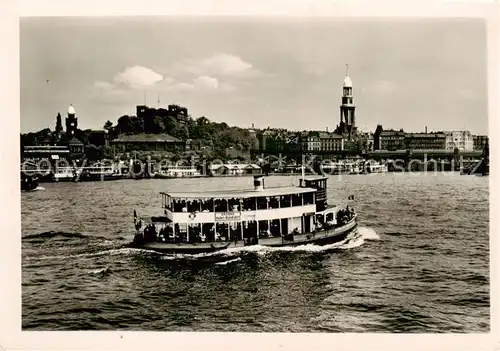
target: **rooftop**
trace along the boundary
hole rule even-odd
[[[388,136],[395,135],[404,136],[406,133],[403,131],[388,130],[384,130],[379,134],[382,136]]]
[[[206,199],[220,199],[243,198],[264,197],[268,197],[304,193],[317,191],[313,188],[297,187],[276,187],[272,188],[265,188],[262,190],[249,189],[237,190],[223,190],[199,192],[170,192],[172,193],[161,192],[161,194],[169,195],[174,198]]]
[[[210,169],[215,170],[213,169],[218,169],[222,167],[225,167],[229,169],[245,169],[249,168],[258,169],[262,168],[259,165],[255,164],[212,164],[214,165],[210,165]]]
[[[69,145],[84,145],[78,138],[74,137],[69,141]]]
[[[154,134],[140,133],[142,134],[130,135],[121,135],[117,138],[111,141],[112,143],[123,142],[177,142],[181,142],[181,140],[168,134]]]
[[[446,135],[442,132],[437,132],[433,133],[406,133],[406,137],[426,138],[432,138],[443,137]]]

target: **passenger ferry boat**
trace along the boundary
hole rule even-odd
[[[254,176],[254,188],[250,190],[230,190],[220,191],[160,193],[162,198],[162,215],[150,218],[147,222],[139,218],[134,209],[134,219],[136,232],[132,246],[168,253],[202,253],[254,245],[259,245],[272,247],[295,246],[310,244],[324,245],[342,241],[357,228],[357,216],[351,206],[343,207],[327,205],[327,177],[301,178],[299,186],[268,188],[264,187],[264,179],[262,175]]]
[[[173,178],[190,178],[201,177],[203,176],[196,168],[188,166],[177,166],[175,167],[170,167],[161,170],[155,173],[154,176],[156,178],[168,179]]]
[[[53,174],[53,181],[56,182],[72,182],[76,180],[77,178],[81,173],[81,169],[79,169],[75,167],[60,167],[55,170]]]
[[[103,163],[97,163],[92,166],[88,167],[82,167],[78,170],[79,172],[78,176],[74,181],[106,181],[124,179],[125,175],[121,173],[121,169],[118,168],[113,165],[107,165]]]
[[[362,170],[359,162],[355,161],[350,161],[348,160],[346,161],[330,162],[320,166],[320,171],[324,174],[334,174],[338,175],[341,174],[350,175],[361,174]]]
[[[363,174],[380,173],[384,173],[388,172],[388,166],[385,164],[374,161],[368,161],[363,164]]]

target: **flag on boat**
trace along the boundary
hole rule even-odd
[[[354,195],[350,195],[348,198],[348,200],[354,200]]]
[[[142,224],[140,220],[138,219],[137,214],[135,209],[134,212],[134,225],[137,231],[138,230],[141,228]]]

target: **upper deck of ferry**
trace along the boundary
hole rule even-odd
[[[258,189],[252,189],[222,190],[199,192],[168,192],[170,193],[161,192],[160,194],[170,197],[173,199],[217,199],[240,198],[244,199],[247,198],[264,197],[288,195],[314,192],[318,189],[303,187],[281,187]]]
[[[177,213],[208,212],[212,213],[219,212],[252,211],[280,209],[299,207],[305,207],[318,204],[322,205],[326,199],[326,177],[320,177],[305,179],[301,179],[300,186],[277,187],[265,188],[262,176],[254,176],[254,189],[221,190],[198,192],[161,192],[162,198],[162,207],[167,215]]]

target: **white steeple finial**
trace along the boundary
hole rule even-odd
[[[70,107],[68,109],[68,114],[74,115],[75,114],[75,110],[73,106],[71,104]]]
[[[345,77],[343,86],[347,88],[352,88],[352,82],[349,76],[348,66],[350,65],[346,64],[346,75]]]

